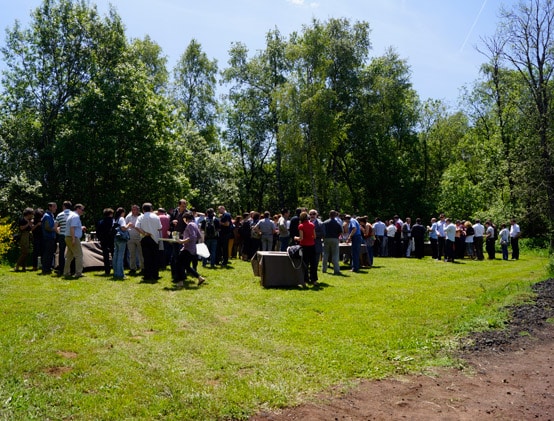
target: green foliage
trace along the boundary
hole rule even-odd
[[[442,101],[430,99],[422,103],[413,89],[409,62],[391,48],[379,57],[371,57],[370,23],[333,18],[312,21],[284,38],[276,27],[266,34],[265,47],[250,56],[246,44],[232,43],[227,67],[220,72],[216,60],[211,60],[193,38],[170,73],[161,48],[150,38],[127,40],[121,19],[112,8],[105,17],[99,15],[96,7],[83,0],[45,0],[32,14],[27,28],[17,23],[7,30],[6,43],[1,49],[6,67],[0,104],[0,211],[13,215],[26,206],[43,206],[48,200],[82,202],[88,207],[86,219],[98,219],[103,208],[149,201],[171,209],[179,197],[186,197],[200,210],[224,202],[232,212],[312,206],[325,215],[331,208],[359,214],[387,216],[397,213],[428,218],[442,211],[454,217],[490,219],[500,223],[515,215],[527,237],[554,238],[554,190],[551,69],[554,61],[552,40],[539,19],[519,19],[535,15],[550,21],[554,13],[549,1],[539,0],[528,6],[502,10],[498,34],[483,41],[488,62],[482,66],[482,78],[464,94],[464,112],[450,109]],[[226,91],[221,104],[215,96],[219,74]],[[545,41],[513,43],[513,36]]]
[[[13,224],[9,220],[8,218],[2,218],[0,221],[0,262],[3,262],[6,258],[8,254],[13,248],[15,243],[14,244],[13,238],[14,232],[12,228]]]
[[[322,273],[319,288],[262,289],[248,262],[234,261],[231,269],[204,270],[208,281],[200,287],[191,282],[182,289],[174,288],[167,270],[158,284],[146,284],[131,276],[125,282],[112,282],[100,272],[86,272],[84,279],[67,281],[56,277],[38,277],[32,273],[16,273],[0,266],[0,307],[4,310],[0,323],[0,417],[7,419],[223,419],[245,419],[259,411],[300,404],[337,385],[347,389],[359,379],[377,379],[422,371],[429,367],[456,364],[452,344],[474,329],[502,328],[507,316],[500,308],[530,298],[530,285],[544,278],[547,258],[527,253],[515,264],[500,260],[450,265],[426,259],[377,259],[378,268],[342,277]]]

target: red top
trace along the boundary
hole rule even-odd
[[[303,236],[300,242],[300,246],[315,246],[315,225],[311,222],[307,220],[299,225],[298,229],[303,232]]]

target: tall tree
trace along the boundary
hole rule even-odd
[[[519,73],[528,90],[529,94],[532,99],[533,108],[530,117],[534,125],[538,140],[538,153],[534,156],[541,173],[537,181],[545,187],[551,245],[554,249],[554,162],[551,120],[553,113],[552,90],[552,78],[554,70],[554,2],[550,0],[528,0],[520,3],[512,9],[501,9],[501,20],[497,37],[497,45],[503,46],[499,53],[500,57]]]
[[[17,24],[8,33],[7,45],[2,49],[8,69],[3,80],[5,94],[2,100],[2,137],[11,149],[7,160],[24,175],[15,181],[28,180],[29,184],[40,182],[42,188],[32,204],[42,204],[46,200],[63,200],[67,198],[84,202],[94,215],[100,215],[103,207],[145,200],[162,201],[170,193],[178,190],[176,169],[172,164],[171,146],[172,127],[170,103],[158,92],[163,84],[163,60],[160,50],[147,40],[130,47],[126,39],[121,20],[112,9],[104,19],[84,1],[46,0],[32,15],[32,23],[28,29],[23,29]],[[152,67],[156,62],[157,70]]]
[[[216,119],[217,119],[218,106],[215,94],[216,90],[216,77],[218,70],[217,61],[209,60],[205,52],[203,52],[199,42],[193,39],[189,44],[179,60],[174,70],[174,85],[173,94],[181,114],[181,118],[187,123],[194,123],[204,138],[212,148],[217,147]]]

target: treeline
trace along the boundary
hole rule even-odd
[[[3,214],[13,214],[28,206],[43,206],[49,201],[73,200],[86,204],[90,219],[100,217],[103,208],[148,201],[171,209],[182,196],[199,210],[222,203],[237,214],[247,210],[272,210],[300,205],[326,212],[335,209],[361,214],[389,216],[397,213],[427,219],[441,211],[457,219],[488,218],[501,222],[516,216],[526,236],[553,238],[554,198],[553,136],[551,131],[554,57],[553,28],[554,13],[552,0],[529,0],[510,10],[501,10],[497,35],[482,41],[484,64],[473,86],[467,87],[456,112],[439,100],[421,100],[411,85],[409,63],[391,48],[381,57],[371,57],[370,24],[343,19],[315,20],[285,37],[276,28],[267,32],[265,48],[253,54],[240,41],[230,46],[228,64],[222,68],[205,54],[197,40],[191,40],[171,73],[161,47],[149,38],[128,40],[123,23],[115,10],[102,17],[87,1],[46,0],[34,11],[28,28],[14,22],[1,49],[5,66],[0,101],[0,206]]]

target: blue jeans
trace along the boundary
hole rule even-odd
[[[359,271],[360,267],[360,256],[361,246],[363,239],[361,235],[357,235],[352,237],[351,242],[351,250],[352,266],[352,270],[356,272]]]
[[[280,243],[280,251],[287,251],[287,247],[289,246],[290,236],[286,236],[288,237],[279,237]]]
[[[209,260],[212,267],[216,265],[217,253],[218,241],[217,237],[212,239],[205,239],[205,242],[210,254]],[[208,260],[208,259],[204,258],[203,260],[203,264],[205,267]]]
[[[501,245],[503,260],[508,260],[509,256],[508,248],[508,244],[507,243],[505,244],[501,244]]]
[[[114,240],[114,249],[112,261],[113,271],[113,276],[117,278],[124,278],[124,258],[126,247],[126,242],[117,240]]]

